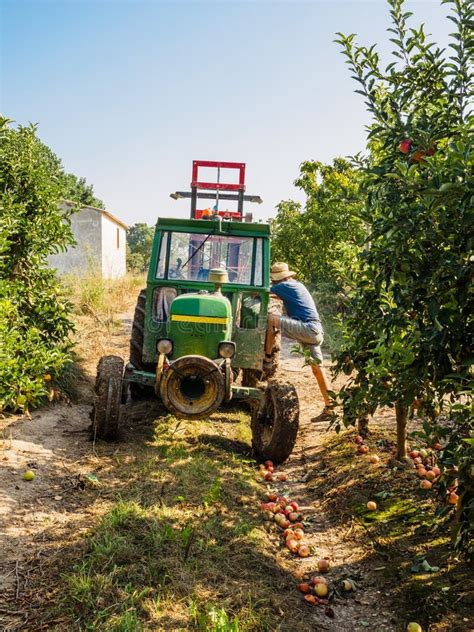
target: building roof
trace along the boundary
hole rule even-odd
[[[81,210],[85,209],[89,209],[94,210],[106,216],[112,221],[120,226],[126,230],[128,229],[128,225],[127,225],[122,221],[113,215],[113,214],[106,210],[102,209],[89,205],[85,205],[81,207]],[[74,206],[73,202],[69,200],[63,200],[66,205],[70,206]]]

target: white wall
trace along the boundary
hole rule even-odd
[[[102,213],[101,218],[101,229],[102,237],[101,242],[102,264],[102,276],[105,278],[117,278],[126,274],[126,231],[124,228],[113,221],[106,215]]]
[[[77,243],[74,247],[70,246],[67,251],[52,255],[48,258],[48,262],[51,267],[57,268],[59,273],[83,274],[88,272],[89,270],[100,269],[102,254],[101,225],[101,213],[95,209],[86,207],[71,216],[71,226],[74,238]]]

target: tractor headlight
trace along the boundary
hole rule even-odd
[[[157,348],[158,352],[167,355],[171,354],[171,353],[173,349],[173,344],[171,340],[169,339],[162,339],[157,342]]]
[[[235,354],[236,347],[234,342],[226,342],[228,341],[219,343],[218,348],[218,352],[220,357],[225,358],[232,358]]]

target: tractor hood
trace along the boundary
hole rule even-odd
[[[231,305],[228,299],[218,294],[211,294],[187,293],[179,296],[174,299],[171,305],[170,314],[171,321],[184,322],[198,322],[212,324],[222,324],[231,319]]]
[[[232,325],[232,316],[231,305],[228,299],[219,294],[201,294],[187,293],[177,297],[171,302],[169,324],[169,336],[173,342],[173,350],[172,359],[174,360],[184,355],[201,355],[211,359],[218,358],[218,344],[223,341],[231,339]]]

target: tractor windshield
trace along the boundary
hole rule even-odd
[[[227,270],[230,283],[257,286],[263,285],[263,251],[261,238],[216,235],[165,231],[162,235],[156,278],[199,281],[208,281],[209,269],[218,268],[223,268]]]

